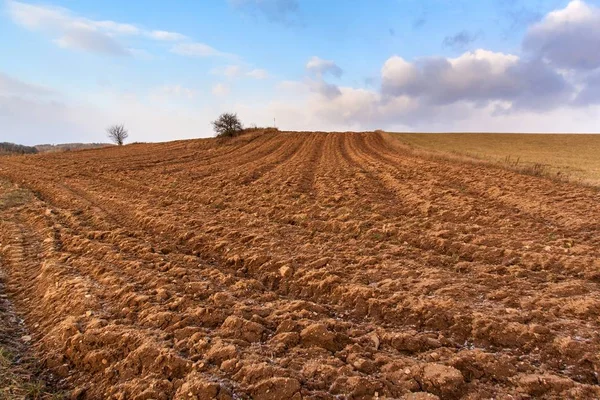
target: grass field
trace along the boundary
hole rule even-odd
[[[400,133],[393,135],[402,142],[412,147],[432,151],[452,154],[490,161],[504,165],[512,168],[530,170],[536,169],[550,176],[559,177],[595,185],[600,185],[600,135],[582,134],[569,134],[565,135],[549,134],[517,134],[449,133],[438,134],[416,133]]]

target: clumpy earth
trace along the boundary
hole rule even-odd
[[[44,367],[74,399],[483,399],[600,399],[600,194],[594,189],[519,174],[494,167],[419,156],[383,133],[269,133],[244,135],[231,141],[196,140],[34,156],[0,158],[0,265],[5,275],[5,290],[31,336],[31,345]]]

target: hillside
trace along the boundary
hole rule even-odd
[[[598,375],[600,367],[600,193],[593,189],[479,164],[422,156],[385,133],[290,133],[248,134],[230,141],[197,140],[123,146],[87,151],[0,158],[0,268],[6,271],[6,292],[24,318],[40,361],[74,394],[82,398],[311,399],[434,398],[600,398]],[[402,397],[414,392],[429,392],[431,397]]]

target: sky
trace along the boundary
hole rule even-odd
[[[128,128],[131,141],[162,141],[213,136],[211,122],[224,112],[237,112],[245,126],[274,126],[284,130],[369,130],[442,132],[597,132],[600,128],[600,0],[245,0],[142,0],[52,0],[30,1],[0,0],[0,140],[26,144],[81,142],[107,142],[106,127],[120,122]]]

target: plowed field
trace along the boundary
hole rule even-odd
[[[519,174],[490,166],[419,157],[384,133],[267,133],[242,136],[231,141],[198,140],[0,159],[0,260],[9,299],[24,319],[39,360],[76,399],[370,399],[375,398],[440,399],[600,398],[600,194],[594,189]]]

